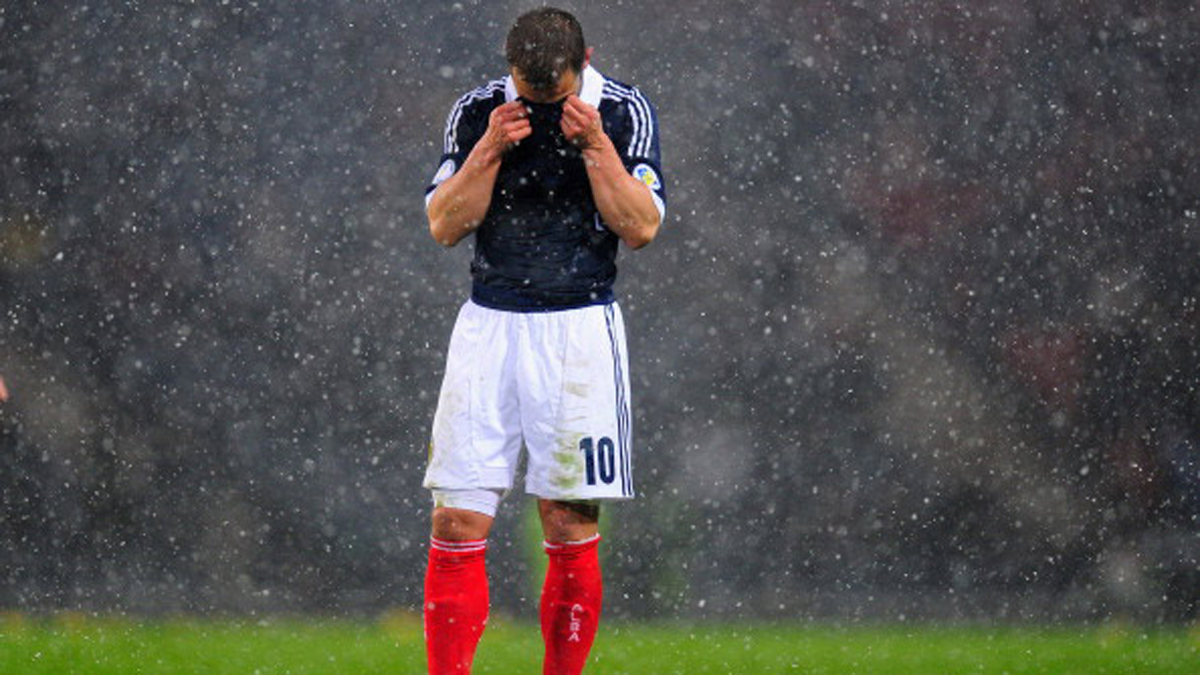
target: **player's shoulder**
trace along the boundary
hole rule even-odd
[[[633,137],[640,137],[657,133],[657,113],[647,97],[639,88],[616,79],[606,78],[601,91],[599,110],[611,134],[624,138],[623,133]]]
[[[649,156],[653,152],[658,132],[657,114],[650,102],[638,87],[607,77],[602,88],[599,110],[605,121],[605,127],[610,136],[629,156],[642,157]]]
[[[457,99],[452,108],[452,115],[460,112],[469,114],[481,112],[488,113],[497,106],[503,103],[507,84],[507,78],[498,78],[465,92]]]
[[[605,77],[601,95],[601,102],[624,107],[632,105],[637,106],[648,111],[653,107],[648,98],[638,87],[609,77]]]
[[[446,121],[444,136],[444,153],[454,153],[468,148],[486,127],[491,111],[504,102],[506,95],[507,78],[500,78],[486,83],[468,91],[459,97],[452,107]]]

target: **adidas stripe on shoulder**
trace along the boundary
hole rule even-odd
[[[630,157],[644,157],[650,152],[654,133],[654,121],[650,104],[636,88],[622,85],[610,80],[606,80],[601,97],[624,102],[627,106],[630,112],[632,123],[632,131],[630,143],[627,153]]]
[[[459,151],[458,138],[458,125],[464,110],[473,102],[493,97],[497,91],[503,91],[506,83],[502,78],[490,82],[469,92],[458,99],[452,109],[447,119],[444,135],[444,146],[443,150],[445,154],[452,154]]]

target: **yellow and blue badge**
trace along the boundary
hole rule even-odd
[[[657,174],[652,167],[647,164],[643,163],[633,167],[632,175],[638,180],[654,191],[661,191],[661,183]]]
[[[433,179],[433,185],[438,185],[453,175],[457,167],[453,159],[447,159],[439,168]]]

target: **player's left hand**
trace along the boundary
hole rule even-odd
[[[563,101],[563,111],[560,124],[563,133],[567,140],[573,143],[581,149],[599,148],[607,138],[604,131],[600,115],[597,109],[583,101],[577,95],[570,95]]]

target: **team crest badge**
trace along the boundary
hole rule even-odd
[[[636,166],[633,170],[632,175],[637,179],[654,191],[659,191],[661,188],[661,183],[654,169],[648,165],[643,163]]]
[[[453,175],[456,170],[456,163],[451,159],[447,159],[439,168],[433,179],[433,185],[438,185]]]

